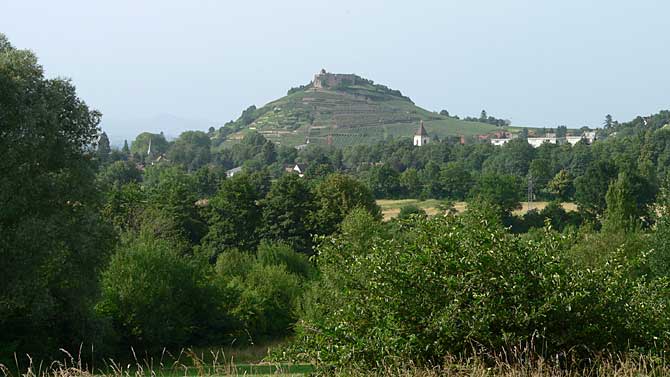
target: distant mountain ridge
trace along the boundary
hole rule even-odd
[[[211,125],[216,123],[203,120],[186,118],[171,114],[163,113],[151,117],[124,119],[104,117],[101,123],[102,129],[106,131],[110,139],[112,145],[119,147],[123,145],[124,139],[130,143],[139,134],[138,130],[154,133],[158,134],[162,132],[168,140],[176,138],[185,130],[199,130],[206,131]]]
[[[340,146],[372,143],[390,137],[411,137],[416,130],[420,121],[424,121],[426,129],[430,135],[442,138],[450,136],[472,136],[493,131],[497,128],[490,124],[475,122],[468,122],[426,110],[415,105],[410,98],[395,90],[354,74],[336,74],[321,70],[309,83],[289,90],[287,95],[258,108],[252,106],[245,110],[236,121],[227,123],[220,131],[220,137],[225,137],[228,143],[233,143],[243,137],[244,133],[254,129],[268,139],[281,144],[295,146],[308,143],[325,144]]]

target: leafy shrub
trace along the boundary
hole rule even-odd
[[[257,250],[257,257],[260,263],[267,266],[284,266],[288,272],[306,278],[312,275],[312,266],[307,256],[303,254],[295,252],[289,245],[280,242],[274,243],[266,241],[262,241]]]
[[[98,182],[104,187],[121,186],[130,183],[137,183],[142,181],[142,174],[132,161],[115,161],[107,166],[100,172],[98,173],[97,178]]]
[[[402,207],[401,208],[398,217],[400,219],[408,219],[413,216],[417,216],[422,218],[426,218],[427,216],[426,211],[416,205],[410,204],[411,205],[406,205]]]
[[[325,239],[319,249],[318,264],[321,270],[321,279],[313,284],[306,296],[302,319],[298,324],[299,349],[323,361],[340,364],[355,363],[377,366],[399,360],[438,363],[449,354],[462,354],[508,350],[526,344],[538,344],[541,352],[551,355],[566,351],[583,352],[611,349],[617,351],[635,347],[652,347],[666,340],[670,325],[655,307],[667,308],[669,289],[667,281],[648,282],[630,277],[630,263],[624,255],[613,254],[607,261],[592,268],[582,268],[564,256],[570,241],[548,230],[537,240],[525,240],[509,233],[496,223],[496,210],[484,208],[458,216],[436,217],[430,220],[414,219],[399,222],[401,231],[390,238],[372,234],[369,247],[363,250],[345,234]]]
[[[229,249],[220,255],[216,262],[216,275],[221,278],[228,279],[236,277],[243,277],[247,275],[256,261],[256,260],[253,254],[248,252],[242,252],[236,249]]]
[[[287,335],[296,319],[294,308],[302,292],[301,280],[299,275],[288,272],[287,267],[309,275],[309,263],[304,256],[297,253],[284,244],[272,244],[264,242],[260,245],[258,259],[252,253],[238,251],[234,249],[223,252],[217,260],[216,271],[212,281],[217,290],[230,297],[231,303],[229,310],[230,317],[234,319],[234,328],[232,336],[273,337]]]
[[[174,251],[175,245],[165,239],[149,237],[136,237],[125,241],[119,248],[102,276],[102,297],[97,306],[98,313],[111,319],[117,332],[127,344],[155,351],[161,347],[178,347],[189,343],[198,328],[200,316],[204,311],[204,296],[206,291],[203,287],[202,274],[197,264]]]
[[[612,261],[618,258],[625,262],[631,277],[635,278],[640,277],[649,273],[649,268],[654,253],[648,257],[649,251],[653,249],[653,242],[647,234],[638,230],[627,233],[619,232],[608,232],[602,231],[597,233],[589,232],[581,232],[579,240],[570,247],[566,254],[570,261],[581,268],[588,269],[595,269]]]
[[[472,189],[469,195],[470,197],[469,202],[487,201],[500,207],[501,213],[501,218],[508,216],[513,211],[521,208],[520,199],[521,201],[521,184],[520,179],[516,176],[491,173],[487,174],[483,174]]]
[[[316,224],[314,228],[319,228],[321,234],[330,234],[336,230],[339,225],[349,212],[358,207],[364,208],[375,217],[381,219],[381,209],[376,203],[370,190],[363,184],[352,177],[341,174],[330,174],[323,182],[319,183],[315,190],[315,198],[317,209],[314,215]]]
[[[240,320],[246,331],[253,336],[281,336],[289,333],[292,325],[296,320],[294,308],[301,293],[300,281],[298,277],[286,271],[285,266],[267,266],[256,262],[243,280],[238,280],[234,283],[240,284],[241,291],[238,304],[233,310],[233,315]]]
[[[546,207],[541,210],[532,209],[525,213],[522,218],[514,224],[513,229],[516,233],[526,232],[533,228],[543,228],[548,220],[552,228],[561,231],[570,225],[575,227],[581,225],[582,219],[578,212],[568,212],[564,209],[562,207],[560,203],[556,201],[553,201],[548,203]]]
[[[663,276],[670,277],[670,179],[664,183],[660,193],[658,202],[654,212],[656,213],[656,219],[655,230],[651,240],[654,252],[649,256],[651,273],[655,276]]]

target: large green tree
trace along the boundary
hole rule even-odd
[[[575,200],[579,206],[580,210],[593,217],[602,215],[606,207],[606,193],[611,182],[617,177],[618,173],[616,166],[608,161],[598,161],[587,168],[585,173],[575,179]]]
[[[229,179],[223,181],[216,195],[209,200],[208,215],[209,230],[203,241],[203,246],[213,259],[219,254],[227,249],[236,248],[248,251],[254,250],[258,243],[258,229],[261,218],[261,209],[258,204],[261,197],[258,189],[249,175],[245,174],[238,174]]]
[[[105,132],[102,132],[99,137],[97,143],[97,152],[98,156],[103,162],[107,160],[111,152],[112,152],[109,138]]]
[[[522,190],[520,178],[512,175],[492,174],[485,174],[480,177],[470,193],[470,199],[473,201],[485,201],[499,207],[502,211],[502,216],[509,216],[513,210],[520,208],[520,202],[522,198]]]
[[[283,241],[292,246],[295,250],[306,253],[311,253],[313,216],[316,208],[313,195],[304,179],[295,174],[286,174],[272,184],[270,191],[261,203],[263,208],[261,234],[263,238],[274,241]]]
[[[95,171],[92,146],[96,140],[101,113],[91,110],[79,99],[71,82],[63,79],[47,79],[33,52],[13,48],[6,38],[0,33],[0,204],[0,342],[0,348],[4,354],[31,352],[38,355],[57,351],[58,347],[71,347],[92,340],[91,301],[97,292],[98,271],[107,259],[112,237],[98,215],[99,197],[95,185]]]
[[[532,161],[529,167],[528,175],[528,179],[532,179],[533,184],[535,189],[535,193],[539,193],[544,191],[547,187],[548,183],[554,176],[554,172],[552,166],[551,161],[544,159],[539,158]]]
[[[175,163],[183,165],[189,171],[194,171],[210,162],[211,157],[210,153],[211,143],[209,136],[205,133],[201,131],[184,131],[170,146],[167,152],[167,156],[169,160]]]
[[[606,196],[606,200],[607,206],[603,222],[603,230],[610,232],[623,232],[632,231],[639,225],[639,212],[633,186],[626,172],[621,172],[616,180],[612,182],[609,187]]]
[[[548,182],[547,187],[548,192],[563,201],[570,200],[574,194],[574,188],[573,179],[569,172],[565,169],[561,170]]]
[[[369,172],[368,179],[368,184],[376,198],[393,198],[399,196],[401,188],[400,183],[400,176],[398,172],[390,167],[385,165],[373,167]]]
[[[332,174],[317,186],[315,192],[315,196],[317,209],[315,215],[315,228],[318,228],[320,233],[325,234],[329,234],[335,231],[344,218],[354,209],[359,207],[365,209],[375,218],[381,219],[381,211],[378,205],[377,205],[371,192],[366,186],[353,178],[342,174]]]
[[[444,188],[441,176],[440,166],[435,161],[429,161],[421,171],[419,175],[422,183],[423,189],[421,193],[421,197],[426,198],[440,198],[444,196]]]
[[[484,171],[491,173],[496,173],[503,172],[506,174],[511,174],[522,177],[527,175],[531,162],[535,158],[536,150],[524,140],[520,139],[514,139],[499,148],[499,153],[493,154],[487,159],[484,165]]]
[[[147,132],[143,132],[138,135],[131,145],[130,150],[133,154],[143,159],[148,158],[152,159],[167,152],[168,148],[168,143],[163,134],[164,133],[154,134]],[[151,144],[151,148],[149,148],[150,142]]]
[[[441,169],[441,179],[445,196],[453,200],[464,200],[473,184],[473,179],[470,173],[464,168],[462,164],[454,162],[450,162]]]
[[[206,225],[196,204],[198,200],[198,187],[196,177],[188,174],[177,166],[159,166],[149,167],[145,173],[145,184],[149,199],[149,207],[156,211],[158,215],[173,219],[182,235],[196,245],[206,233]]]
[[[116,161],[104,167],[98,174],[98,181],[106,188],[113,186],[120,186],[125,184],[134,182],[136,183],[142,181],[142,176],[140,171],[132,161]]]

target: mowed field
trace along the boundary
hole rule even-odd
[[[392,200],[382,199],[377,201],[377,204],[381,207],[384,219],[385,220],[389,220],[395,217],[399,214],[401,208],[408,205],[415,205],[425,210],[430,217],[439,213],[438,205],[444,201],[433,199],[424,200],[414,199],[404,199]],[[514,212],[516,215],[522,215],[532,209],[542,210],[549,202],[534,202],[532,203],[522,202],[522,208]],[[562,207],[567,211],[577,211],[577,206],[573,203],[562,203]],[[467,202],[455,202],[454,206],[457,211],[461,212],[465,210],[467,206]]]

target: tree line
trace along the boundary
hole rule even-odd
[[[249,173],[262,172],[277,180],[284,172],[286,167],[299,162],[307,166],[306,175],[315,179],[336,172],[352,176],[367,185],[377,199],[415,198],[469,201],[478,196],[487,195],[493,201],[501,203],[504,211],[509,214],[519,207],[519,202],[527,200],[557,202],[552,208],[560,212],[562,202],[573,202],[578,206],[580,218],[574,218],[572,223],[577,224],[586,221],[599,225],[605,210],[605,199],[609,185],[621,176],[630,183],[644,226],[650,226],[652,219],[648,206],[655,199],[660,183],[667,175],[667,163],[670,159],[670,130],[666,126],[670,121],[667,110],[650,117],[639,117],[628,123],[622,123],[601,132],[601,139],[589,146],[584,140],[575,145],[546,143],[535,149],[522,138],[512,140],[500,148],[485,142],[461,144],[448,140],[437,140],[419,148],[413,146],[410,139],[390,139],[371,145],[358,145],[341,148],[313,144],[302,150],[274,144],[257,132],[248,132],[239,143],[225,148],[214,146],[211,141],[214,136],[200,131],[188,131],[171,143],[160,135],[144,133],[138,136],[127,153],[122,150],[103,150],[99,159],[106,161],[132,160],[136,163],[152,160],[163,153],[171,164],[181,166],[192,173],[205,166],[227,169],[238,167]],[[541,225],[533,212],[525,225],[519,224],[514,228],[522,231],[532,225]],[[146,155],[149,139],[153,140],[151,156]]]

